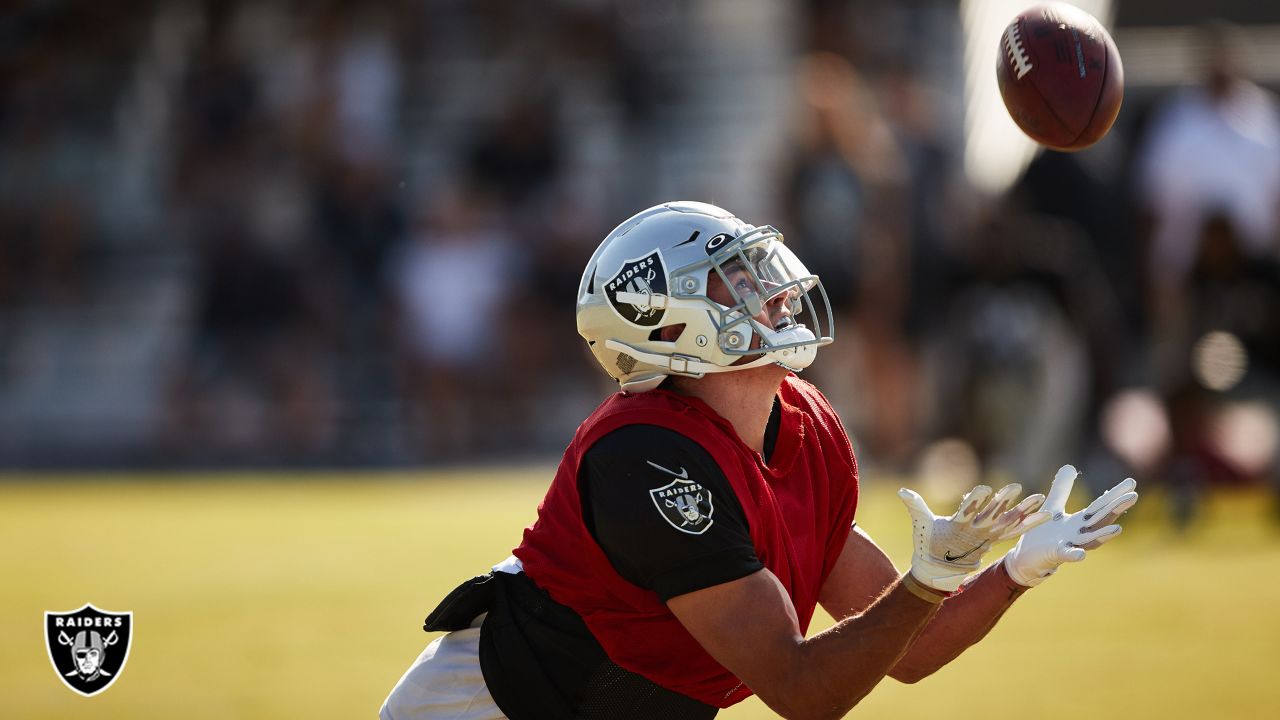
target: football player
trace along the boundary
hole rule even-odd
[[[820,279],[808,271],[772,227],[748,225],[720,207],[675,201],[642,211],[609,233],[586,266],[577,298],[577,329],[620,389],[579,426],[532,524],[510,558],[454,590],[426,619],[426,631],[450,631],[432,642],[394,687],[381,710],[381,718],[611,718],[705,719],[755,693],[784,718],[841,717],[886,676],[914,683],[946,664],[984,636],[1020,594],[1121,531],[1114,521],[1137,500],[1132,479],[1117,485],[1080,513],[1066,514],[1065,503],[1076,473],[1069,465],[1060,470],[1048,494],[1019,499],[1019,486],[972,488],[952,515],[938,516],[911,490],[899,491],[912,521],[914,551],[909,571],[903,575],[855,521],[859,476],[850,440],[824,395],[797,376],[832,339],[831,316]],[[995,541],[1021,537],[1004,559],[981,570],[984,557]],[[838,624],[810,635],[809,623],[819,602]]]

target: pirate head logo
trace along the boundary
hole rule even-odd
[[[605,293],[615,311],[623,318],[633,324],[646,327],[654,327],[660,323],[665,313],[663,309],[650,306],[647,300],[654,295],[665,295],[667,291],[667,275],[661,256],[657,250],[644,257],[626,261],[616,275],[605,284]]]
[[[649,465],[661,471],[672,478],[671,482],[649,491],[652,500],[660,515],[677,530],[690,534],[703,534],[712,526],[713,501],[710,491],[699,483],[688,478],[687,470],[681,467],[678,473],[647,460]]]
[[[52,664],[60,679],[72,690],[87,697],[100,693],[114,682],[125,665],[130,647],[132,624],[132,612],[114,613],[100,610],[89,604],[77,610],[63,613],[45,612],[46,644]]]

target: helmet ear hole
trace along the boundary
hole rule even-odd
[[[680,323],[657,328],[650,333],[649,340],[653,341],[676,342],[683,333],[687,324]]]

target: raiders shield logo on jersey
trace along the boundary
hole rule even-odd
[[[648,298],[653,295],[665,295],[667,291],[667,276],[661,255],[657,250],[644,257],[626,261],[618,273],[604,285],[605,293],[615,311],[628,322],[645,327],[658,326],[666,311],[649,305]]]
[[[99,610],[89,603],[77,610],[68,612],[45,612],[46,644],[50,659],[59,678],[72,690],[87,697],[100,693],[114,683],[123,669],[128,658],[132,634],[132,612],[111,612]]]
[[[712,526],[713,500],[710,491],[699,483],[688,478],[687,470],[681,466],[678,472],[668,469],[650,461],[645,461],[651,466],[674,478],[671,482],[649,491],[652,501],[662,517],[677,530],[690,534],[703,534]]]

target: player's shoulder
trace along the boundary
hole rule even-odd
[[[660,455],[667,458],[674,456],[688,456],[713,463],[710,453],[692,438],[672,428],[652,423],[629,423],[616,428],[604,434],[586,450],[587,456],[610,459],[633,458],[641,460],[646,457]]]
[[[649,424],[629,424],[618,428],[601,437],[584,453],[579,472],[579,486],[589,497],[600,498],[621,494],[629,502],[637,496],[627,494],[638,488],[647,494],[656,489],[687,488],[701,488],[721,498],[733,492],[724,468],[709,451],[690,438],[668,428]]]
[[[640,393],[617,392],[604,399],[587,420],[588,425],[609,421],[613,424],[624,424],[643,423],[674,427],[689,409],[689,401],[675,394],[659,389]]]

